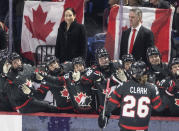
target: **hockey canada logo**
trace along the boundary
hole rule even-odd
[[[85,93],[79,92],[81,93],[77,93],[77,96],[74,96],[75,100],[78,104],[80,106],[90,106],[91,100],[92,102],[91,96],[87,96],[86,93]]]
[[[70,99],[68,90],[65,88],[61,91],[62,97],[66,97],[67,101],[68,100]]]
[[[175,99],[175,103],[178,107],[179,105],[179,99]]]

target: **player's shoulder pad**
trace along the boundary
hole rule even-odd
[[[150,88],[152,88],[156,86],[154,83],[145,82],[147,83],[144,85]]]
[[[155,84],[151,83],[149,83],[147,82],[145,86],[152,92],[150,93],[156,93],[154,94],[159,95],[159,91],[157,86]]]
[[[66,73],[73,70],[73,66],[71,61],[65,61],[65,62],[60,64],[60,65],[63,69],[65,73]]]

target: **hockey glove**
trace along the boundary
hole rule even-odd
[[[127,78],[123,70],[122,69],[118,69],[116,72],[116,74],[117,78],[123,82],[126,82],[127,80]]]
[[[29,95],[31,92],[31,88],[30,90],[26,84],[23,84],[21,87],[21,88],[24,93],[25,94]]]
[[[76,73],[75,71],[72,75],[74,81],[78,81],[80,78],[80,72],[78,70]]]
[[[11,64],[10,64],[6,61],[4,65],[3,66],[3,73],[6,74],[8,73],[10,68],[11,68]]]
[[[40,74],[37,72],[36,73],[36,79],[40,81],[43,80],[44,77]]]

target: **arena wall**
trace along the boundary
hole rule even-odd
[[[76,114],[67,114],[43,113],[23,114],[24,115],[13,112],[9,113],[10,112],[0,112],[0,121],[1,125],[0,127],[0,131],[98,131],[100,130],[98,126],[97,121],[98,116],[96,115]],[[179,117],[152,117],[149,126],[149,131],[179,131]],[[118,122],[119,117],[117,116],[112,116],[110,120],[108,126],[102,131],[119,131]]]

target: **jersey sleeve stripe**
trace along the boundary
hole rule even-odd
[[[160,96],[158,96],[154,98],[153,97],[152,102],[154,102],[160,98]]]
[[[115,90],[113,93],[114,94],[118,97],[121,98],[121,94],[120,96]]]
[[[158,105],[153,106],[153,110],[154,108],[155,110],[159,108],[161,106],[162,102],[160,99],[160,103],[159,101]]]
[[[119,125],[126,129],[131,130],[144,130],[148,129],[148,126],[140,127],[129,126],[121,124]]]
[[[27,105],[29,102],[30,101],[33,99],[31,98],[27,100],[26,99],[25,103],[24,103],[21,105],[13,108],[16,110],[17,110]]]
[[[11,80],[7,79],[9,84],[12,84],[13,82]]]
[[[115,104],[119,105],[120,103],[118,101],[111,98],[110,97],[109,101]]]
[[[92,79],[91,81],[90,79],[83,76],[82,79],[90,82],[91,83],[92,83]]]
[[[40,87],[44,88],[48,90],[49,90],[49,87],[47,86],[41,85]]]
[[[95,71],[96,74],[100,74],[100,72],[99,71]]]
[[[174,94],[172,94],[166,90],[165,89],[166,94],[168,94],[170,96],[174,96]]]
[[[42,89],[38,88],[37,90],[41,92],[43,95],[44,93],[44,91]]]

